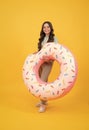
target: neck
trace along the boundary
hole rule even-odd
[[[48,34],[44,35],[48,37],[50,35]]]

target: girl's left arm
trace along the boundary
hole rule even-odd
[[[58,39],[54,36],[54,42],[57,43],[58,43]]]

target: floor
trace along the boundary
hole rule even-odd
[[[78,98],[73,95],[73,90],[68,94],[66,96],[56,100],[49,101],[48,104],[46,111],[47,112],[41,113],[38,112],[38,108],[35,107],[36,103],[40,101],[39,100],[31,95],[28,91],[24,84],[23,83],[17,84],[19,83],[11,85],[3,86],[1,87],[0,96],[0,129],[3,130],[36,130],[34,129],[40,130],[44,130],[48,129],[53,130],[88,130],[89,128],[89,102],[80,100],[82,99],[76,99]]]

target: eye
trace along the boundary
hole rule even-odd
[[[48,25],[47,28],[50,28]]]
[[[47,29],[45,28],[49,29],[50,28],[48,24],[45,24],[43,27],[43,29]]]
[[[43,29],[47,28],[45,27],[44,25]]]

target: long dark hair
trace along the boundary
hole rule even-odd
[[[41,33],[40,31],[40,36],[38,44],[38,51],[42,50],[41,49],[41,44],[45,36],[45,33],[43,31],[44,24],[46,24],[46,22],[49,26],[51,30],[50,33],[49,38],[47,42],[53,42],[54,40],[54,36],[55,36],[53,27],[51,22],[47,21],[46,21],[42,24]]]

